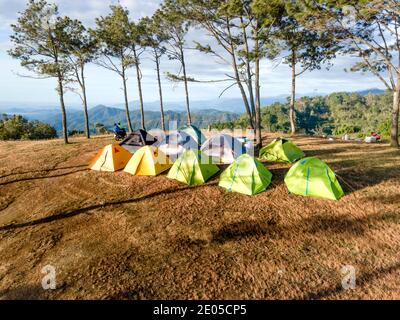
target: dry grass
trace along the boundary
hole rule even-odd
[[[315,155],[327,161],[340,177],[347,195],[338,202],[294,196],[288,193],[282,179],[289,165],[266,163],[274,176],[268,191],[252,197],[226,192],[217,186],[218,176],[203,186],[187,187],[169,179],[164,175],[157,177],[134,177],[124,173],[100,173],[86,170],[87,164],[98,148],[111,141],[109,136],[86,141],[78,137],[67,147],[58,141],[20,142],[0,142],[0,298],[66,299],[156,299],[359,299],[400,299],[400,152],[383,145],[368,145],[298,136],[294,140],[309,155]],[[57,290],[41,290],[42,267],[49,263],[57,269]],[[355,290],[342,290],[340,269],[345,265],[356,267],[357,285]],[[265,143],[273,138],[268,134]]]

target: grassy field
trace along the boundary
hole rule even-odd
[[[309,156],[316,156],[326,161],[337,174],[346,194],[339,202],[289,195],[282,179],[289,165],[266,163],[274,177],[267,191],[252,197],[230,193],[218,187],[218,176],[202,186],[188,187],[167,178],[165,174],[157,177],[134,177],[122,172],[110,173],[89,171],[86,166],[100,147],[112,141],[111,137],[94,138],[89,141],[75,137],[70,145],[64,146],[60,141],[16,142],[0,142],[0,298],[7,299],[274,299],[400,299],[400,152],[383,145],[346,142],[299,136],[293,139]],[[41,286],[42,268],[50,264],[56,268],[56,290],[43,290]],[[356,268],[356,289],[343,290],[341,268],[350,264]],[[264,144],[274,137],[266,134]]]

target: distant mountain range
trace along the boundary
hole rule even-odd
[[[243,101],[239,98],[217,99],[191,102],[192,119],[194,124],[199,127],[204,128],[211,124],[219,121],[223,122],[235,120],[244,112]],[[49,124],[55,127],[57,131],[61,132],[61,120],[59,108],[46,105],[42,107],[35,105],[31,107],[24,105],[14,105],[7,103],[0,103],[0,113],[13,114],[20,114],[30,120],[38,120]],[[94,130],[95,123],[101,123],[111,130],[114,122],[119,122],[126,127],[125,109],[123,104],[118,104],[110,106],[99,105],[89,109],[89,115],[91,130]],[[177,125],[180,126],[186,122],[186,107],[184,103],[176,102],[166,102],[164,107],[166,124],[172,120],[177,121]],[[160,128],[160,121],[159,102],[153,102],[145,103],[145,110],[146,128]],[[83,111],[75,105],[67,108],[68,129],[81,131],[84,127],[84,120]],[[130,102],[130,113],[134,128],[141,127],[140,122],[139,101]],[[278,95],[280,96],[262,98],[261,101],[262,106],[267,106],[275,102],[287,102],[288,95]],[[363,95],[384,93],[384,90],[374,88],[355,92]],[[310,96],[325,95],[325,94],[310,93],[300,96]]]
[[[375,94],[381,94],[385,92],[386,91],[381,89],[375,88],[371,88],[373,89],[368,89],[354,92],[362,95]]]
[[[127,128],[126,116],[124,109],[109,107],[101,105],[89,109],[90,130],[94,132],[96,123],[100,123],[111,130],[114,124],[120,122],[123,127]],[[192,123],[201,128],[205,128],[209,125],[217,121],[221,121],[225,122],[234,120],[238,118],[239,114],[211,109],[206,109],[202,110],[192,110]],[[49,124],[55,128],[60,133],[62,129],[61,116],[60,112],[51,112],[46,116],[41,112],[39,117],[31,114],[22,114],[30,120],[39,120]],[[84,131],[84,116],[83,111],[67,111],[68,130],[73,130]],[[165,121],[168,128],[169,121],[176,121],[176,125],[179,127],[183,125],[187,122],[187,114],[183,111],[175,111],[167,110],[165,113]],[[156,128],[161,128],[160,112],[154,111],[145,111],[145,124],[147,129]],[[140,118],[140,111],[131,111],[130,114],[133,128],[137,128],[141,127]]]
[[[190,109],[194,111],[209,109],[213,109],[226,112],[231,112],[240,114],[245,112],[244,106],[241,98],[223,98],[225,99],[220,99],[197,101],[190,101]],[[179,111],[186,111],[186,104],[183,102],[165,102],[164,105],[164,110]],[[279,96],[263,98],[261,100],[261,105],[265,106],[270,104],[274,102],[285,102],[289,96],[286,95],[281,95]],[[159,111],[160,107],[159,102],[155,101],[156,102],[150,102],[144,103],[144,109],[147,111]],[[131,110],[137,110],[139,107],[139,101],[133,101],[129,103]],[[123,109],[126,106],[123,104],[118,104],[116,105],[111,105],[111,107],[119,108]]]

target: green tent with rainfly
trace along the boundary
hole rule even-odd
[[[229,191],[236,192],[248,195],[253,195],[265,191],[271,181],[272,175],[270,171],[265,168],[263,164],[248,154],[242,154],[225,170],[221,173],[219,185]]]
[[[211,177],[219,171],[219,168],[213,162],[212,158],[203,154],[199,151],[190,149],[188,149],[177,159],[167,175],[168,178],[174,179],[189,185],[196,185],[204,183]]]
[[[260,149],[259,156],[260,159],[266,160],[274,162],[288,162],[293,163],[298,160],[305,156],[304,152],[299,148],[292,142],[285,139],[279,138],[274,140],[266,146]]]
[[[187,125],[180,129],[179,131],[182,131],[191,136],[197,143],[197,144],[202,145],[202,144],[206,139],[200,129],[193,125]]]
[[[284,180],[290,192],[298,195],[309,196],[338,200],[344,195],[344,193],[334,173],[326,163],[315,157],[307,157],[294,164],[287,173]]]

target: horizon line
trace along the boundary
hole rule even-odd
[[[372,90],[387,91],[381,88],[374,87],[365,89],[352,91],[343,91],[321,92],[317,92],[299,93],[295,96],[309,96],[307,95],[320,96],[329,95],[329,94],[346,92],[349,93],[356,93],[366,91],[374,91]],[[33,106],[54,107],[58,107],[58,102],[39,102],[17,101],[4,101],[0,100],[0,104],[18,104],[23,105],[30,104]],[[241,100],[241,97],[221,98],[215,97],[217,98],[201,99],[191,100],[192,103],[201,102],[217,101],[230,100],[236,99]],[[90,104],[89,108],[98,107],[96,106],[102,105],[112,107],[119,105],[124,104],[124,102],[98,102]],[[264,96],[260,99],[268,99],[289,97],[291,94],[279,94],[281,95],[269,96]],[[170,104],[174,103],[181,104],[185,104],[184,100],[169,100],[164,102],[164,104]],[[68,103],[69,107],[81,107],[81,104],[77,102],[69,104]],[[145,102],[144,105],[148,104],[159,103],[159,100],[154,100]],[[140,100],[130,100],[128,104],[134,103],[138,103]]]

